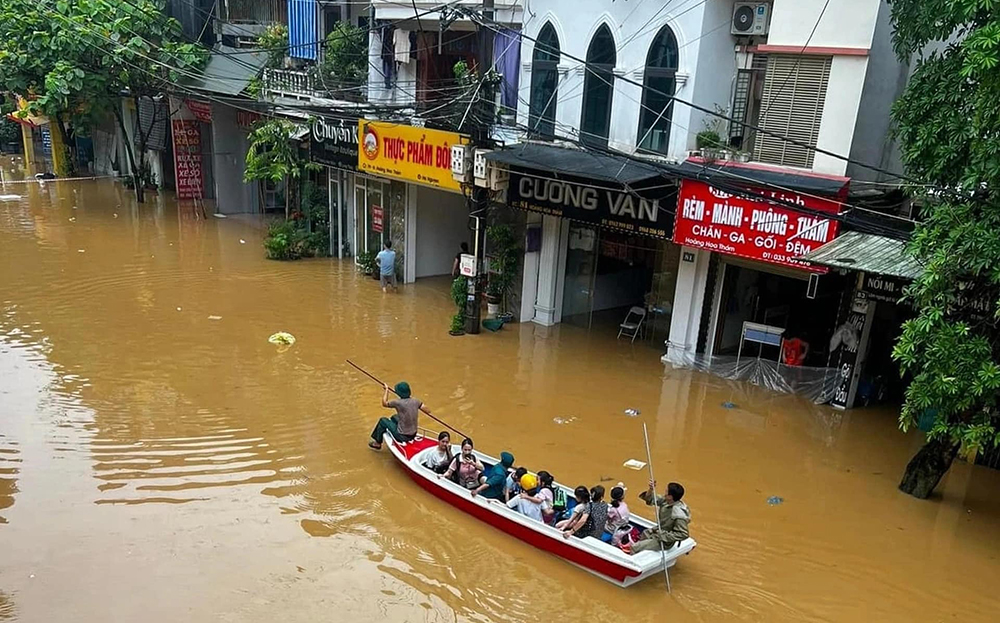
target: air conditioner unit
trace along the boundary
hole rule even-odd
[[[451,148],[451,169],[454,180],[463,183],[472,183],[472,148],[468,145],[453,145]]]
[[[750,36],[767,35],[769,26],[771,6],[769,2],[735,2],[731,27],[731,33],[735,35]]]

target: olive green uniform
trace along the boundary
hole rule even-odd
[[[689,537],[689,524],[691,516],[690,510],[683,501],[669,502],[664,498],[655,494],[651,496],[646,491],[639,496],[650,506],[657,506],[660,528],[655,527],[645,531],[637,542],[631,548],[632,554],[643,551],[659,551],[662,543],[662,549],[667,550],[675,544]]]

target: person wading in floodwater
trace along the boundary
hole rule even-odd
[[[396,414],[388,418],[384,417],[380,418],[371,435],[372,441],[367,445],[374,450],[381,450],[385,432],[389,432],[397,442],[409,442],[416,437],[419,411],[423,407],[426,413],[430,414],[421,401],[411,396],[411,390],[408,382],[402,381],[393,386],[398,398],[389,401],[389,386],[385,384],[381,403],[382,407],[396,409]]]

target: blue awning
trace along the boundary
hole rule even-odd
[[[316,0],[288,0],[288,11],[289,57],[316,61],[318,57],[319,44],[318,11],[318,5]]]

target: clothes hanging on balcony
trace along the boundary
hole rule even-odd
[[[394,27],[389,23],[384,23],[376,28],[379,34],[381,45],[380,44],[381,71],[385,88],[393,88],[393,80],[395,69]]]
[[[405,64],[409,62],[411,58],[411,45],[410,32],[397,29],[394,33],[394,46],[395,62]]]
[[[501,104],[506,112],[512,113],[516,112],[518,105],[517,101],[520,63],[520,52],[521,32],[505,29],[501,29],[496,33],[494,43],[493,65],[495,69],[503,78],[500,88]]]

